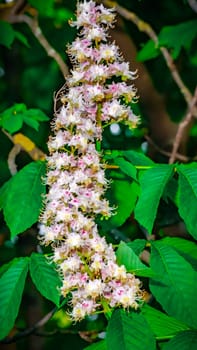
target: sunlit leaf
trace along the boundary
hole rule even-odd
[[[6,110],[0,114],[0,125],[11,134],[21,129],[23,122],[23,114],[26,110],[26,108],[25,104],[21,103],[20,104],[16,104]]]

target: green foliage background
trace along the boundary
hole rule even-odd
[[[58,349],[117,350],[152,350],[156,349],[171,350],[195,350],[197,346],[197,247],[195,242],[197,238],[197,166],[196,162],[197,130],[195,118],[190,125],[182,149],[185,161],[178,160],[173,164],[168,163],[171,148],[153,151],[145,136],[151,134],[152,124],[157,124],[158,140],[161,134],[156,114],[150,121],[147,108],[140,99],[138,106],[133,106],[141,116],[141,123],[138,129],[132,132],[120,125],[120,135],[113,135],[108,127],[104,132],[102,146],[105,159],[112,168],[105,171],[107,177],[113,180],[106,196],[117,208],[117,213],[107,221],[99,221],[100,233],[116,246],[117,261],[141,279],[146,293],[146,302],[139,312],[128,312],[118,309],[110,316],[105,309],[103,314],[95,315],[73,325],[64,310],[68,309],[67,300],[62,300],[59,295],[60,279],[53,264],[49,263],[50,249],[41,247],[37,235],[39,214],[42,208],[42,197],[46,190],[43,179],[46,170],[42,154],[47,153],[46,145],[50,129],[50,122],[53,117],[53,95],[64,83],[64,78],[55,60],[49,57],[25,22],[12,22],[10,15],[15,2],[9,4],[0,0],[0,93],[1,97],[0,112],[0,296],[0,338],[5,349],[9,349],[8,342],[13,342],[17,349],[34,349],[32,344],[36,344],[36,349],[53,349],[55,345]],[[124,30],[137,46],[136,60],[145,66],[157,92],[164,97],[166,109],[172,121],[178,125],[187,113],[187,105],[164,60],[160,50],[163,46],[168,49],[185,84],[192,93],[196,83],[197,49],[197,16],[187,0],[149,0],[118,0],[120,5],[135,13],[154,28],[158,36],[157,45],[130,21],[124,21]],[[70,68],[70,64],[65,52],[66,44],[72,41],[77,33],[68,24],[68,19],[74,16],[76,1],[55,1],[27,0],[26,16],[38,16],[39,25],[50,44],[61,56]],[[16,154],[17,173],[11,174],[9,161],[16,137],[19,133],[29,139],[20,139],[23,147]],[[43,317],[48,317],[47,322],[37,324]],[[171,132],[169,123],[167,131]],[[31,312],[33,307],[36,315]]]

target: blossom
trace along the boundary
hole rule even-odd
[[[138,117],[134,115],[128,103],[136,101],[136,87],[125,82],[134,78],[136,73],[130,71],[128,63],[124,61],[115,43],[108,43],[107,29],[113,25],[115,15],[113,9],[106,9],[101,5],[96,5],[93,0],[78,3],[77,10],[77,19],[71,22],[71,26],[76,26],[79,31],[79,36],[67,49],[73,64],[73,68],[67,80],[67,92],[62,98],[62,105],[56,114],[53,124],[53,133],[48,142],[49,156],[47,157],[48,169],[46,183],[49,189],[45,199],[45,209],[41,216],[41,230],[42,240],[46,245],[51,244],[53,251],[53,260],[57,264],[62,280],[61,294],[65,297],[70,293],[71,297],[71,315],[74,320],[78,321],[102,308],[103,303],[108,303],[109,307],[137,308],[140,297],[140,281],[131,274],[127,273],[125,267],[117,264],[115,253],[111,244],[108,244],[105,238],[100,236],[96,221],[98,215],[104,218],[112,216],[112,209],[104,195],[110,183],[105,177],[104,165],[101,161],[101,156],[96,147],[96,142],[102,138],[102,128],[106,123],[123,122],[133,128],[138,123]]]

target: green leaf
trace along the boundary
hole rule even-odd
[[[160,311],[159,311],[152,307],[146,304],[142,307],[141,311],[153,332],[157,338],[161,338],[174,335],[181,331],[188,329],[188,326],[172,317],[169,316]]]
[[[197,264],[197,247],[196,243],[189,241],[188,240],[176,237],[167,237],[163,239],[162,238],[162,242],[172,247],[188,261],[192,264],[192,265],[196,270]]]
[[[197,33],[197,20],[191,20],[186,22],[171,26],[167,26],[162,29],[158,37],[160,46],[165,46],[169,48],[173,49],[172,54],[173,58],[176,59],[179,55],[182,47],[186,49],[189,49],[194,38],[196,37]]]
[[[4,111],[0,116],[0,125],[11,134],[21,129],[23,122],[23,114],[26,109],[26,108],[25,104],[21,103],[22,104],[16,104],[9,108]]]
[[[23,116],[23,121],[28,125],[37,131],[38,131],[39,127],[39,124],[37,120],[32,119],[28,117]]]
[[[12,264],[13,264],[14,259],[12,260],[7,263],[3,264],[0,268],[0,277],[6,272],[11,265]],[[17,257],[16,259],[18,259]]]
[[[131,248],[137,256],[138,255],[144,250],[144,249],[147,243],[148,242],[144,239],[134,239],[136,240],[127,243],[127,246]]]
[[[68,9],[64,7],[60,8],[55,8],[53,11],[52,16],[54,19],[56,24],[66,24],[64,23],[74,17],[74,13],[72,12]]]
[[[137,174],[137,172],[135,166],[133,165],[122,157],[118,157],[114,159],[114,163],[119,166],[121,171],[130,177],[135,180],[137,180],[136,176]]]
[[[122,151],[123,156],[127,158],[133,165],[138,166],[150,166],[154,165],[154,162],[149,158],[142,153],[131,150],[125,150],[127,151]]]
[[[110,202],[110,204],[115,206],[115,214],[110,218],[106,221],[108,228],[118,227],[122,225],[128,218],[131,214],[135,206],[135,205],[137,198],[139,189],[139,185],[135,182],[130,182],[123,179],[119,179],[121,180],[114,180],[111,184],[110,188],[107,192],[106,195]]]
[[[41,1],[33,0],[28,0],[28,2],[40,12],[38,13],[44,16],[51,16],[53,12],[54,2],[54,0]]]
[[[1,324],[0,331],[0,339],[4,338],[7,335],[14,325],[15,320],[17,316],[21,301],[23,291],[26,277],[28,269],[29,258],[18,258],[13,260],[13,262],[2,276],[0,279],[0,326]]]
[[[197,278],[197,274],[188,262],[171,247],[164,244],[160,241],[152,242],[151,249],[151,258],[150,263],[152,270],[162,277],[156,279],[152,278],[150,281],[150,289],[152,293],[163,308],[169,315],[174,317],[192,327],[197,326],[197,305],[196,300],[197,290],[197,286],[196,282]]]
[[[197,222],[196,218],[197,212],[196,210],[197,206],[197,184],[196,180],[197,172],[197,163],[192,163],[188,165],[181,165],[177,167],[179,175],[178,188],[178,207],[180,216],[182,217],[190,234],[197,240]],[[189,212],[187,211],[189,207]]]
[[[110,159],[114,159],[118,157],[122,157],[123,153],[122,151],[116,150],[109,150],[105,151],[104,155],[104,159],[108,160]]]
[[[60,305],[60,293],[59,289],[61,286],[61,281],[54,264],[50,263],[44,255],[36,253],[31,254],[30,265],[30,271],[31,277],[36,287],[43,296],[48,299],[54,303],[58,306]]]
[[[197,348],[197,331],[189,330],[188,331],[184,331],[179,333],[162,348],[164,350],[196,350]]]
[[[86,350],[105,350],[109,349],[107,347],[106,340],[101,340],[103,341],[100,341],[96,343],[92,344],[85,348],[83,349]]]
[[[119,265],[123,265],[125,266],[127,271],[135,274],[138,276],[149,277],[154,276],[154,272],[144,264],[143,264],[139,258],[134,252],[130,246],[123,242],[121,242],[118,247],[117,251],[116,252],[117,261]]]
[[[3,209],[5,220],[11,232],[12,237],[32,226],[37,220],[39,216],[40,210],[42,206],[42,197],[45,192],[45,186],[42,178],[45,173],[45,163],[40,161],[36,162],[32,162],[27,165],[9,180],[6,184],[6,188],[3,192],[2,198],[0,195],[0,202]]]
[[[107,344],[107,349],[120,350],[152,350],[156,350],[156,345],[155,341],[154,336],[151,329],[142,314],[134,313],[128,313],[123,310],[119,309],[114,311],[108,325],[106,338]]]
[[[8,181],[4,183],[0,189],[0,209],[3,209],[3,205],[6,200],[6,196],[8,189],[9,185],[9,181]]]
[[[25,105],[26,104],[20,103],[22,104],[16,104],[13,106],[7,109],[2,113],[0,115],[0,126],[1,126],[10,133],[13,133],[22,128],[23,122],[35,129],[38,130],[40,121],[48,121],[49,119],[47,115],[45,113],[38,109],[27,109]]]
[[[39,126],[39,122],[44,121],[48,121],[49,119],[49,118],[44,112],[39,109],[30,109],[26,110],[23,116],[23,119],[26,124],[38,131]]]
[[[24,115],[27,119],[28,118],[38,121],[48,121],[49,119],[49,118],[42,110],[38,109],[29,109],[25,111]]]
[[[30,48],[30,46],[27,39],[22,33],[15,30],[14,32],[15,34],[15,38],[16,38],[21,42],[27,47]]]
[[[171,177],[173,173],[173,166],[162,164],[146,170],[141,176],[139,180],[141,187],[141,193],[138,200],[135,210],[135,217],[138,222],[150,233],[151,233],[156,216],[159,203],[167,183]]]
[[[108,150],[106,151],[105,152],[104,159],[108,160],[110,159],[114,159],[118,157],[124,157],[131,163],[136,166],[151,166],[155,164],[153,161],[142,153],[131,150],[122,151],[116,150]]]
[[[149,40],[142,48],[137,54],[137,60],[141,62],[155,58],[160,54],[160,51],[158,47],[153,40]]]
[[[15,37],[15,33],[13,29],[11,24],[5,21],[0,20],[0,34],[1,32],[0,39],[0,45],[3,45],[7,47],[8,48],[10,48],[12,43],[13,43]]]

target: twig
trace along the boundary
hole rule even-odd
[[[115,7],[116,11],[124,18],[134,23],[140,31],[145,32],[154,42],[158,47],[162,53],[168,67],[171,72],[173,78],[180,90],[184,98],[188,105],[189,106],[191,102],[192,98],[192,94],[191,93],[182,80],[177,69],[171,56],[169,52],[166,48],[162,47],[159,47],[159,45],[158,36],[150,25],[150,24],[144,21],[137,16],[134,12],[130,11],[119,5],[117,3],[110,0],[103,0],[103,2],[106,6],[111,7]],[[197,114],[196,112],[195,110],[195,114]]]
[[[188,3],[190,7],[191,7],[193,11],[197,13],[197,1],[195,0],[188,0]]]
[[[155,149],[157,151],[161,154],[169,158],[170,158],[171,154],[171,152],[166,151],[161,148],[156,144],[155,143],[149,136],[145,135],[144,137],[150,145],[152,145]],[[189,157],[183,155],[179,153],[176,153],[176,159],[177,159],[183,162],[188,162],[190,160]]]
[[[15,144],[9,153],[8,158],[8,167],[12,176],[15,174],[16,174],[17,170],[17,166],[15,162],[16,158],[16,156],[20,153],[21,149],[21,146],[19,144]]]
[[[10,140],[14,145],[16,145],[20,146],[20,149],[23,150],[28,153],[31,158],[36,161],[37,160],[43,160],[45,159],[45,155],[42,150],[41,150],[27,137],[21,133],[18,133],[12,136],[8,132],[3,129],[2,130],[2,131]],[[11,157],[13,156],[11,153]]]
[[[9,344],[15,342],[20,339],[30,335],[37,331],[37,329],[38,329],[44,326],[50,319],[58,309],[59,308],[55,307],[39,321],[33,326],[22,331],[11,337],[7,337],[3,340],[0,342],[3,344]]]
[[[26,4],[26,0],[18,0],[16,1],[14,2],[16,3],[10,3],[13,5],[11,5],[12,7],[10,13],[11,17],[12,15],[16,15],[18,14],[25,9]]]
[[[176,154],[180,144],[183,134],[185,129],[191,121],[194,114],[195,104],[196,106],[197,100],[197,87],[196,87],[193,98],[192,99],[188,112],[186,116],[183,120],[179,125],[173,146],[173,147],[170,159],[169,160],[169,164],[175,163],[174,162],[176,158]]]
[[[10,16],[10,19],[9,19],[11,23],[23,22],[27,24],[36,38],[47,53],[48,56],[53,58],[55,60],[59,67],[64,77],[68,76],[69,71],[67,66],[64,61],[60,55],[50,44],[46,38],[43,34],[41,29],[39,26],[38,20],[36,18],[32,18],[27,15],[23,14],[19,14],[21,15],[16,15]]]

